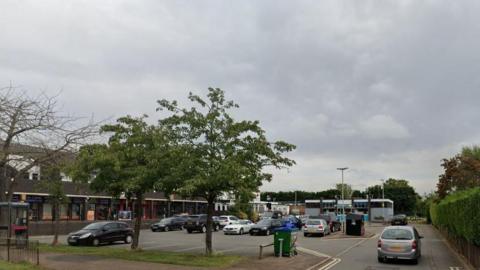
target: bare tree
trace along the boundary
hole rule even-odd
[[[86,119],[62,114],[58,111],[57,97],[47,95],[43,93],[36,96],[29,95],[26,91],[11,86],[0,88],[0,201],[10,201],[15,190],[16,182],[32,169],[51,163],[68,153],[75,153],[79,147],[98,134],[98,124],[89,119],[85,123],[81,123]]]

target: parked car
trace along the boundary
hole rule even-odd
[[[330,228],[330,227],[327,222],[323,219],[308,219],[303,229],[304,235],[306,237],[313,235],[319,235],[323,236],[327,235],[331,233]]]
[[[418,263],[418,260],[421,256],[421,240],[423,237],[419,235],[416,229],[410,226],[390,226],[385,228],[378,240],[377,249],[379,262],[385,262],[389,259],[405,259],[413,261],[414,265]]]
[[[230,215],[221,215],[223,216],[219,216],[219,220],[220,228],[222,228],[228,225],[230,225],[238,223],[239,219],[238,217]]]
[[[252,221],[248,220],[240,220],[235,224],[233,224],[225,226],[223,229],[225,235],[230,234],[237,234],[241,235],[245,233],[249,233],[249,232],[251,228],[254,224]]]
[[[398,214],[400,215],[396,215],[392,218],[391,223],[392,226],[397,225],[408,225],[407,216],[403,214]]]
[[[165,218],[156,223],[152,224],[151,227],[152,232],[160,231],[164,231],[166,232],[172,230],[182,230],[186,220],[180,217],[172,217],[170,218]]]
[[[194,231],[198,231],[204,233],[207,231],[207,215],[205,214],[201,214],[199,215],[190,215],[188,219],[185,223],[184,225],[184,229],[186,229],[188,233],[192,233]],[[213,230],[217,232],[220,228],[220,226],[219,222],[212,219],[213,225]]]
[[[252,235],[270,235],[275,228],[282,227],[285,223],[283,220],[279,219],[262,219],[257,223],[253,225],[252,226],[249,232],[251,236]]]
[[[295,226],[299,229],[301,229],[303,226],[304,225],[301,219],[293,215],[290,215],[285,218],[288,219],[291,223],[295,224]]]
[[[320,219],[324,219],[326,221],[330,228],[330,231],[333,232],[340,231],[341,229],[341,222],[339,222],[335,214],[333,213],[329,213],[331,214],[323,214],[319,216]]]
[[[133,231],[126,223],[122,222],[96,222],[88,225],[82,229],[78,231],[70,233],[67,238],[68,245],[89,245],[98,246],[103,243],[112,243],[118,241],[122,241],[127,244],[131,243],[133,239]]]

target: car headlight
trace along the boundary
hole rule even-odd
[[[80,239],[84,239],[87,238],[91,236],[91,233],[87,233],[82,235],[78,238]]]
[[[266,230],[268,228],[266,227],[262,227],[263,230]]]

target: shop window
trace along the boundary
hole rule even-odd
[[[81,218],[81,205],[79,204],[72,204],[72,211],[71,218],[74,220],[80,220]]]
[[[68,205],[64,204],[60,205],[60,219],[64,219],[62,220],[68,219]]]
[[[42,216],[44,220],[52,220],[52,205],[48,203],[44,203],[46,204],[43,204],[43,214]]]

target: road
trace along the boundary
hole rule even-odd
[[[362,269],[367,270],[390,270],[413,269],[422,269],[437,270],[441,269],[452,270],[456,270],[463,269],[462,264],[444,242],[441,236],[429,225],[415,225],[421,235],[425,237],[422,241],[422,256],[417,265],[412,265],[407,262],[400,262],[378,263],[376,254],[377,238],[376,236],[369,239],[358,239],[330,240],[321,241],[315,245],[302,240],[302,246],[317,251],[327,254],[337,259],[331,267],[321,269],[346,270]],[[380,233],[383,228],[379,227],[377,228],[370,228],[376,233]]]
[[[356,238],[338,239],[330,237],[305,237],[300,233],[297,241],[298,245],[302,250],[319,255],[319,262],[330,256],[331,267],[323,268],[319,265],[315,270],[319,269],[324,270],[330,269],[339,270],[354,270],[358,269],[367,270],[395,270],[408,269],[455,270],[464,269],[454,253],[448,248],[439,234],[429,225],[416,225],[419,233],[425,237],[422,241],[422,256],[417,266],[402,262],[383,264],[377,262],[376,248],[378,235],[384,227],[367,227],[367,231],[376,234],[372,237],[361,239]],[[145,229],[141,232],[140,247],[146,250],[162,250],[178,252],[199,253],[204,253],[205,235],[200,233],[189,234],[184,231],[154,232]],[[257,256],[259,251],[259,245],[273,242],[273,236],[225,235],[221,232],[215,232],[213,236],[214,246],[217,252],[250,256]],[[52,240],[50,235],[46,237],[32,237],[46,243]],[[108,247],[119,248],[129,248],[124,244],[116,244]],[[273,249],[266,249],[266,256],[273,254]],[[60,241],[66,244],[66,237],[61,235]]]

